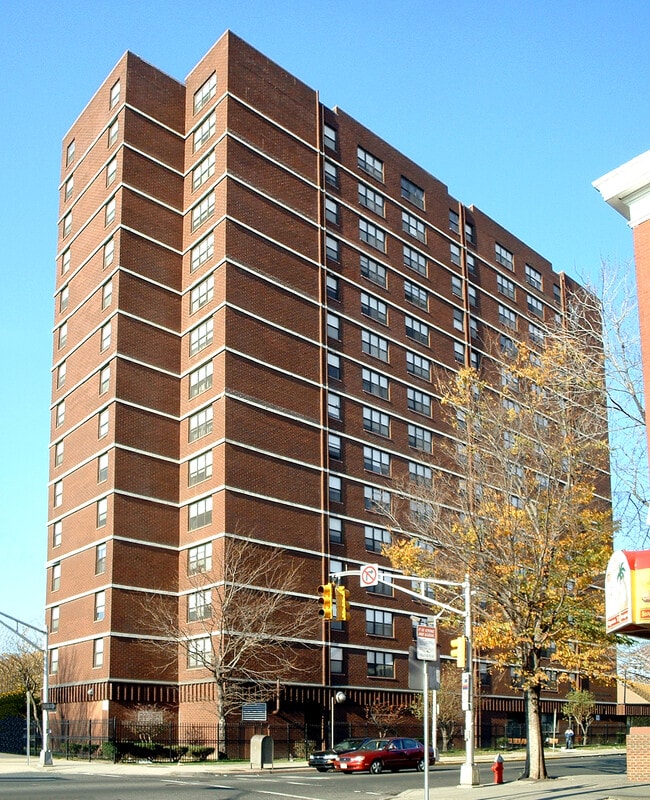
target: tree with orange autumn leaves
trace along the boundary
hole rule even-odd
[[[539,697],[552,669],[569,681],[577,675],[599,677],[613,673],[616,653],[604,631],[604,594],[598,587],[611,552],[612,530],[609,496],[607,424],[603,395],[603,372],[598,350],[579,338],[549,331],[543,346],[534,349],[510,344],[487,363],[482,373],[467,367],[440,383],[441,407],[449,425],[437,446],[443,455],[443,468],[432,467],[433,481],[405,481],[394,495],[390,519],[393,540],[386,552],[395,568],[420,576],[461,582],[469,574],[473,590],[474,648],[511,671],[524,694],[527,725],[527,759],[523,777],[546,778]]]

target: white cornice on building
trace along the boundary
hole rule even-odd
[[[650,150],[649,150],[606,174],[593,182],[593,186],[599,191],[606,202],[627,219],[631,228],[635,227],[650,218]]]

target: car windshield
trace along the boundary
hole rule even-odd
[[[363,741],[362,739],[347,739],[349,740],[344,740],[335,745],[334,750],[338,752],[343,752],[351,750],[356,749],[360,746]]]
[[[372,739],[364,743],[360,749],[368,751],[379,750],[385,749],[389,745],[389,740],[379,739]]]

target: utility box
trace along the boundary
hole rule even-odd
[[[274,746],[273,739],[267,735],[258,734],[252,737],[250,743],[250,763],[251,769],[262,769],[266,767],[273,768],[273,750]]]

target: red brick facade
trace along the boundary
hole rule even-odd
[[[223,36],[181,85],[127,52],[64,138],[54,334],[51,488],[48,564],[47,621],[59,620],[50,635],[52,692],[62,716],[120,717],[136,704],[160,703],[174,709],[180,722],[211,718],[215,692],[206,673],[186,665],[154,663],[138,611],[148,593],[164,594],[182,617],[188,612],[188,550],[228,535],[279,547],[302,564],[301,599],[315,604],[310,677],[282,687],[283,700],[305,717],[328,708],[331,687],[345,687],[357,709],[374,696],[406,697],[412,609],[396,597],[373,594],[350,583],[353,617],[345,630],[329,630],[316,620],[316,588],[332,569],[386,561],[368,542],[363,526],[382,524],[364,504],[364,488],[389,488],[391,479],[364,470],[363,445],[370,443],[390,453],[393,477],[408,475],[408,462],[429,460],[409,439],[409,424],[435,437],[440,434],[440,414],[431,382],[407,369],[407,353],[449,366],[481,357],[489,334],[499,330],[499,304],[506,303],[519,318],[516,336],[527,338],[536,319],[526,299],[533,296],[546,320],[560,314],[567,276],[483,213],[450,197],[446,186],[340,110],[324,109],[314,91],[229,33]],[[385,610],[392,614],[393,636],[367,634],[366,611]],[[192,486],[188,477],[190,458],[212,452],[212,475]],[[188,523],[189,504],[204,499],[212,499],[212,521],[193,530]],[[430,393],[434,404],[429,417],[407,408],[407,387]],[[364,430],[364,408],[389,415],[389,436]],[[388,656],[394,667],[383,678],[368,675],[367,651]],[[391,384],[385,398],[367,391],[363,370],[370,369]],[[385,361],[361,344],[368,334],[384,339],[391,355]],[[409,317],[427,329],[427,341],[415,341],[406,328]],[[492,710],[501,716],[517,703],[506,690]],[[342,437],[341,457],[327,457],[329,433]],[[504,298],[496,283],[500,273],[513,282],[513,297]],[[365,295],[386,309],[385,321],[367,312]],[[418,288],[423,299],[418,305],[405,296],[405,280]],[[342,542],[327,534],[330,517],[343,525]],[[496,259],[498,246],[512,256],[512,270]],[[341,499],[327,490],[330,477],[341,481]],[[193,98],[202,89],[209,98],[196,113]],[[95,620],[99,592],[106,593],[103,614]],[[329,670],[330,643],[336,649],[337,671]],[[196,422],[211,412],[211,431]],[[205,88],[216,75],[214,93]],[[532,283],[526,265],[539,277]]]

